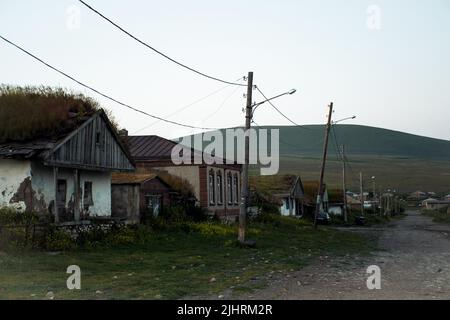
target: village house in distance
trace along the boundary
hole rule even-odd
[[[203,164],[189,164],[175,165],[171,158],[172,150],[178,143],[156,136],[129,136],[125,138],[138,173],[151,173],[155,170],[165,171],[171,175],[184,179],[191,185],[198,206],[205,209],[210,215],[214,215],[222,219],[227,220],[234,221],[239,214],[241,175],[241,165],[237,164],[219,164],[207,165],[204,158],[210,155],[203,154]],[[194,157],[194,153],[199,151],[193,150],[192,157]]]
[[[111,213],[111,172],[116,171],[134,171],[134,165],[105,112],[94,107],[88,99],[76,99],[61,93],[39,98],[23,91],[13,97],[22,102],[2,105],[1,129],[0,144],[0,207],[8,206],[23,211],[31,211],[42,215],[52,214],[56,223],[74,222],[95,217],[109,217]],[[32,110],[28,107],[30,103],[34,104]]]

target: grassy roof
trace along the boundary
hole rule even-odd
[[[328,196],[329,202],[334,203],[339,203],[343,202],[344,193],[342,189],[328,189],[327,192],[328,192]]]
[[[291,192],[292,189],[297,178],[297,176],[293,175],[276,175],[274,176],[253,176],[249,178],[250,186],[251,189],[258,192],[262,194],[270,195],[279,194],[283,194]]]
[[[11,141],[25,141],[37,138],[51,138],[61,136],[73,130],[99,109],[99,104],[94,100],[81,94],[70,92],[60,88],[54,88],[42,86],[37,87],[31,86],[24,87],[0,85],[0,143]]]

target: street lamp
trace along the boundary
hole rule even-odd
[[[258,103],[254,103],[252,107],[253,107],[252,115],[252,119],[255,112],[258,107],[265,103],[273,100],[283,96],[286,95],[292,95],[296,93],[298,91],[295,89],[291,89],[290,91],[280,94],[271,98],[270,98]]]
[[[341,145],[342,165],[342,179],[343,197],[344,205],[343,210],[344,220],[347,224],[348,209],[347,198],[346,194],[347,190],[346,183],[346,167],[345,158],[346,160],[345,153],[345,145]],[[348,120],[352,120],[356,118],[356,116],[351,116],[353,117],[348,117],[343,119],[332,122],[332,125]]]
[[[353,117],[349,117],[339,120],[331,122],[333,123],[331,124],[335,125],[339,123],[347,120],[351,120],[356,119],[356,116],[351,116]]]
[[[251,103],[252,98],[253,80],[253,74],[251,71],[248,78],[247,95],[246,118],[245,130],[246,134],[245,141],[245,159],[242,172],[242,177],[241,200],[239,218],[239,233],[238,238],[239,242],[245,245],[251,246],[255,245],[253,241],[245,241],[246,225],[246,217],[248,210],[249,186],[249,176],[248,172],[249,162],[250,140],[250,135],[248,133],[251,128],[254,113],[259,106],[265,103],[283,96],[286,95],[293,95],[298,90],[294,89],[257,103]]]

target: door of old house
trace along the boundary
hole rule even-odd
[[[57,203],[58,213],[60,216],[65,217],[66,215],[66,200],[67,186],[67,182],[68,181],[59,179],[57,182],[57,192],[56,197]]]

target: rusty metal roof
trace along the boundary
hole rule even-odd
[[[158,136],[129,136],[127,139],[130,152],[133,159],[138,160],[170,159],[172,150],[177,144],[177,143]]]
[[[136,161],[140,161],[171,160],[172,149],[179,144],[178,143],[155,135],[149,136],[127,136],[127,144],[131,154],[131,157]],[[228,165],[227,160],[218,157],[214,157],[211,155],[195,149],[191,148],[191,156],[193,160],[195,155],[200,155],[204,163],[212,163],[216,160]],[[232,165],[240,168],[240,164],[234,164]]]
[[[157,178],[157,175],[154,173],[113,173],[111,177],[111,183],[114,184],[140,184],[149,180],[151,180]]]

